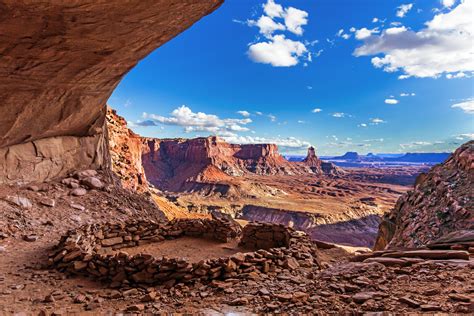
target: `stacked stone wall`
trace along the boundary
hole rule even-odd
[[[317,248],[306,235],[280,225],[253,223],[246,226],[243,233],[233,222],[215,219],[188,219],[171,221],[167,224],[144,221],[136,221],[124,223],[101,225],[97,224],[84,226],[65,235],[49,256],[50,266],[69,273],[88,276],[110,283],[112,287],[139,285],[173,284],[179,282],[199,281],[203,282],[218,279],[245,277],[252,273],[262,273],[277,272],[283,269],[295,269],[301,266],[309,267],[317,264]],[[240,238],[242,247],[251,247],[258,250],[244,253],[240,252],[229,257],[209,259],[198,262],[191,262],[183,258],[156,257],[146,254],[130,255],[119,249],[133,247],[153,242],[164,242],[168,239],[180,238],[184,236],[192,236],[202,238],[210,238],[224,243],[236,238]]]

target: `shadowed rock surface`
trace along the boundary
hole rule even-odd
[[[474,231],[474,202],[472,195],[474,184],[474,141],[470,141],[456,150],[446,162],[433,168],[426,174],[421,174],[416,181],[414,190],[407,193],[400,198],[392,212],[385,216],[380,226],[375,248],[377,250],[386,248],[407,247],[422,247],[454,232],[465,230]]]

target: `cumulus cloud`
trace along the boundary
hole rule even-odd
[[[286,38],[285,35],[275,35],[272,39],[266,42],[260,42],[251,45],[248,50],[248,55],[252,61],[259,63],[270,64],[275,67],[285,67],[294,66],[298,64],[301,57],[308,52],[306,47],[303,43]]]
[[[445,7],[447,8],[451,8],[454,4],[457,1],[455,0],[441,0],[441,4]]]
[[[460,72],[452,74],[450,73],[446,74],[446,78],[448,79],[452,79],[467,78],[471,78],[473,75],[473,73],[469,74],[467,74],[463,72]]]
[[[365,28],[363,28],[356,30],[355,31],[355,35],[356,39],[361,40],[363,40],[370,37],[372,34],[377,33],[380,31],[376,28],[372,29],[368,29],[364,27]]]
[[[307,66],[312,60],[312,54],[308,49],[306,45],[313,46],[316,42],[293,40],[286,36],[290,33],[299,36],[303,35],[304,31],[303,27],[308,23],[308,12],[292,7],[284,7],[273,0],[268,0],[262,5],[264,14],[256,20],[248,20],[245,22],[238,22],[250,26],[255,26],[259,28],[259,33],[267,39],[263,41],[259,40],[255,43],[250,43],[248,49],[247,54],[252,61],[271,65],[275,67],[289,67],[297,65],[300,61],[304,60],[303,66]],[[275,34],[277,32],[287,32],[287,34]]]
[[[463,0],[459,5],[448,12],[435,15],[432,20],[425,23],[425,27],[418,31],[414,31],[402,26],[383,30],[380,35],[371,35],[362,39],[365,43],[354,51],[355,57],[366,56],[374,56],[371,61],[376,68],[380,68],[387,72],[403,71],[398,79],[405,79],[411,77],[428,78],[426,77],[436,78],[445,73],[454,75],[463,72],[474,72],[474,45],[474,34],[473,29],[474,1]]]
[[[287,30],[297,35],[301,35],[303,34],[303,30],[302,26],[306,25],[308,21],[308,13],[305,11],[297,9],[293,7],[290,7],[286,9],[286,13],[284,15],[284,19]]]
[[[277,4],[273,1],[275,0],[268,0],[264,5],[263,3],[263,8],[266,15],[272,18],[281,17],[282,17],[284,11],[283,7],[279,4]]]
[[[359,127],[363,127],[363,128],[367,127],[367,124],[366,123],[362,123],[357,125]]]
[[[267,117],[273,122],[274,122],[278,119],[277,118],[276,116],[272,114],[268,114]]]
[[[322,109],[318,108],[314,108],[312,111],[312,113],[318,113],[322,112]]]
[[[231,136],[223,137],[227,142],[239,144],[260,144],[264,143],[265,144],[269,143],[279,145],[277,146],[282,147],[285,149],[303,149],[312,145],[309,142],[301,140],[297,138],[293,137],[274,137],[266,138],[268,137],[248,136],[239,136],[235,135]]]
[[[387,104],[397,104],[400,102],[397,100],[392,98],[388,98],[383,101]]]
[[[413,8],[413,4],[411,3],[409,4],[404,4],[398,7],[397,8],[396,16],[400,18],[406,17],[404,16]]]
[[[280,23],[275,22],[273,19],[267,16],[261,16],[258,20],[254,21],[255,20],[250,20],[247,22],[249,26],[256,26],[259,28],[259,32],[263,35],[268,38],[271,38],[271,36],[274,32],[278,30],[281,31],[286,29],[284,25]]]
[[[462,110],[466,113],[470,114],[474,114],[474,99],[470,99],[465,101],[451,105],[451,108],[458,108]]]
[[[250,115],[250,113],[249,112],[244,110],[239,110],[241,111],[237,111],[237,113],[245,117],[249,117]]]
[[[403,92],[405,93],[400,93],[401,98],[402,97],[414,96],[417,94],[413,93],[407,93]]]
[[[248,131],[250,130],[245,126],[253,121],[249,118],[238,119],[230,118],[222,119],[215,115],[201,112],[194,113],[189,107],[182,105],[182,106],[172,111],[170,116],[167,117],[153,114],[143,113],[143,118],[145,119],[146,125],[140,125],[143,126],[154,126],[159,123],[167,125],[181,126],[186,133],[204,131],[219,135],[222,135],[229,132],[240,132]]]

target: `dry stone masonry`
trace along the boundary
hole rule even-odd
[[[215,217],[211,219],[182,219],[164,223],[159,223],[148,221],[132,221],[124,223],[99,225],[100,224],[86,225],[76,230],[69,231],[60,241],[49,256],[50,266],[69,273],[89,276],[109,283],[113,287],[140,285],[174,284],[178,282],[198,281],[203,282],[220,279],[238,278],[256,274],[295,269],[301,266],[309,267],[318,265],[317,248],[307,235],[281,225],[257,223],[248,224],[242,231],[236,222]],[[119,249],[137,246],[154,242],[164,242],[178,237],[189,236],[212,239],[224,243],[240,237],[240,246],[253,249],[249,252],[240,252],[228,257],[203,260],[194,264],[183,258],[156,257],[142,253],[132,256]]]

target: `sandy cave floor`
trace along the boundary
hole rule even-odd
[[[151,255],[157,258],[163,257],[174,258],[183,258],[193,263],[209,259],[224,257],[228,257],[239,252],[247,252],[248,250],[238,246],[238,239],[227,243],[223,243],[209,239],[190,237],[185,236],[180,238],[162,241],[163,242],[154,242],[134,247],[123,248],[115,252],[125,252],[130,255],[134,255],[142,253]]]

